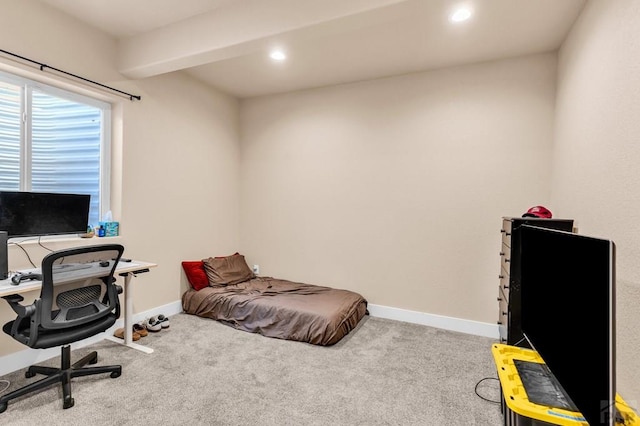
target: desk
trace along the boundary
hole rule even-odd
[[[113,336],[107,336],[107,339],[111,340],[137,350],[147,353],[152,353],[153,349],[147,347],[133,342],[132,337],[133,333],[132,329],[133,325],[133,303],[130,288],[131,278],[138,274],[136,272],[158,266],[156,264],[137,260],[133,260],[130,262],[119,262],[115,271],[115,276],[124,276],[124,328],[125,332],[124,339],[120,339]],[[24,281],[17,285],[13,285],[10,278],[5,280],[0,280],[0,297],[12,294],[18,294],[41,289],[42,281]],[[39,268],[21,271],[22,272],[29,272],[39,270]]]

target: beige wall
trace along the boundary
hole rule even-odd
[[[239,129],[237,100],[219,93],[182,74],[171,74],[151,79],[133,82],[124,80],[116,71],[114,58],[115,41],[55,11],[30,0],[0,0],[0,38],[4,49],[142,96],[140,103],[116,97],[114,136],[114,218],[121,221],[121,238],[116,240],[126,245],[125,256],[156,262],[159,266],[150,273],[138,276],[134,282],[134,312],[141,312],[179,300],[187,285],[179,261],[201,258],[205,255],[236,251],[238,244],[238,215]],[[0,332],[0,356],[25,348]],[[9,268],[16,269],[29,266],[26,257],[15,247],[11,247]],[[0,303],[0,324],[15,317],[6,303]],[[34,261],[39,262],[46,251],[31,243],[27,247]],[[45,243],[54,249],[88,242],[76,240],[59,243]],[[3,59],[0,63],[13,67],[18,66]],[[99,243],[103,240],[93,239],[91,243]],[[29,293],[27,302],[35,296]]]
[[[497,321],[497,302],[501,215],[520,215],[532,205],[549,203],[550,161],[555,96],[556,60],[554,54],[547,54],[247,100],[241,103],[241,246],[250,263],[260,264],[262,274],[345,288],[360,292],[373,304],[490,323]]]
[[[640,3],[635,0],[623,0],[609,1],[590,1],[560,51],[556,129],[553,168],[552,202],[570,217],[575,217],[581,233],[613,239],[617,244],[617,330],[618,390],[626,400],[637,407],[640,401],[640,186],[640,61]]]

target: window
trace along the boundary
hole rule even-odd
[[[109,158],[111,117],[109,104],[90,98],[0,72],[0,190],[28,191],[62,193],[78,193],[91,195],[91,204],[89,224],[97,225],[102,213],[109,210]]]

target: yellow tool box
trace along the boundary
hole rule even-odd
[[[544,364],[543,360],[536,351],[528,349],[502,344],[493,344],[492,351],[502,391],[502,407],[505,426],[542,426],[546,425],[589,426],[583,417],[579,412],[539,405],[530,402],[527,395],[514,363],[515,360],[520,360]],[[615,423],[623,426],[640,426],[640,417],[625,402],[620,396],[616,394],[616,407],[623,419],[623,423]]]

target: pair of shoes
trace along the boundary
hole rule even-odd
[[[165,316],[161,314],[160,315],[154,316],[150,318],[145,321],[145,325],[147,330],[153,332],[157,332],[170,327],[169,319]]]
[[[148,331],[145,325],[141,322],[142,323],[137,323],[133,325],[133,331],[134,333],[138,333],[140,336],[141,337],[145,337],[148,335]]]
[[[114,331],[114,336],[121,339],[124,339],[124,328],[119,328]],[[136,328],[134,325],[133,329],[132,338],[133,341],[136,341],[143,337],[137,330],[136,332]]]
[[[169,328],[170,326],[169,318],[163,315],[163,314],[159,314],[161,315],[158,315],[158,320],[159,320],[161,324],[161,328],[164,329]]]

